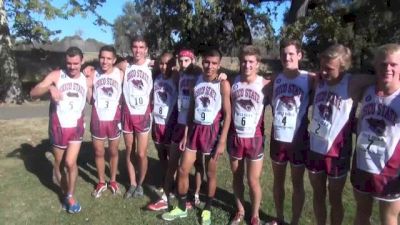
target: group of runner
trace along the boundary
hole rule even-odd
[[[330,46],[320,54],[320,70],[316,73],[299,70],[299,63],[303,56],[300,43],[295,40],[281,40],[280,55],[283,70],[268,80],[259,75],[261,56],[259,49],[251,45],[242,47],[239,55],[240,73],[228,81],[225,74],[219,74],[222,55],[218,50],[210,48],[202,53],[202,68],[196,67],[194,51],[187,49],[180,49],[177,58],[179,66],[177,70],[175,55],[163,52],[158,61],[159,73],[154,77],[146,59],[148,48],[145,39],[138,37],[131,41],[133,60],[116,63],[117,56],[114,47],[104,45],[99,52],[99,67],[92,71],[86,70],[86,76],[80,71],[84,56],[79,48],[71,47],[66,52],[66,69],[51,72],[31,92],[31,97],[37,97],[49,92],[51,96],[49,133],[55,159],[54,173],[61,188],[63,208],[70,213],[79,213],[82,206],[73,198],[78,169],[76,162],[84,132],[83,111],[86,100],[92,104],[92,111],[90,127],[99,181],[92,194],[96,198],[109,188],[114,194],[120,191],[116,180],[119,139],[122,131],[126,149],[126,162],[130,183],[123,197],[129,198],[143,195],[143,183],[147,170],[147,155],[150,131],[160,160],[163,189],[160,199],[148,205],[149,210],[168,210],[160,216],[167,221],[187,217],[187,210],[193,207],[187,196],[189,185],[189,173],[194,165],[196,169],[196,184],[194,202],[197,207],[200,203],[199,194],[203,173],[207,176],[207,191],[201,217],[201,224],[211,224],[211,208],[217,185],[217,167],[220,157],[227,147],[233,179],[233,189],[237,210],[230,224],[242,224],[248,217],[250,224],[261,224],[259,212],[262,195],[260,180],[263,165],[265,140],[264,129],[265,106],[271,105],[272,110],[270,148],[273,177],[273,197],[276,213],[276,219],[265,224],[285,224],[284,207],[286,168],[289,161],[291,171],[292,191],[292,217],[289,224],[299,224],[305,199],[304,173],[307,168],[313,192],[313,206],[316,224],[321,225],[327,223],[326,195],[330,202],[330,224],[341,224],[344,216],[342,193],[349,171],[357,207],[354,224],[359,225],[370,224],[373,201],[378,199],[381,224],[397,225],[400,211],[400,59],[400,44],[387,44],[377,48],[374,59],[375,76],[348,73],[352,59],[350,49],[340,44]],[[104,143],[107,139],[110,159],[110,182],[105,181],[105,152]],[[244,178],[246,174],[252,208],[247,213],[244,206]],[[356,133],[356,145],[352,145],[352,132]],[[308,107],[312,105],[311,122],[308,118]],[[178,204],[173,207],[171,199],[176,196]],[[359,102],[360,108],[356,127],[356,111]],[[132,163],[134,154],[138,164]]]

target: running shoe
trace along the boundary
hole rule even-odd
[[[97,187],[92,191],[92,196],[95,198],[99,198],[102,194],[103,192],[107,190],[107,183],[99,183],[95,186]]]
[[[111,190],[113,195],[120,193],[120,191],[118,183],[115,181],[110,181],[108,187],[109,185],[109,187]]]
[[[77,213],[79,213],[81,211],[81,207],[79,203],[76,201],[75,200],[72,196],[67,196],[65,200],[65,204],[67,212],[72,214]]]
[[[162,214],[162,219],[166,221],[172,221],[179,218],[184,218],[188,216],[187,210],[184,211],[179,208],[180,207],[175,207],[174,209],[168,212]]]
[[[158,211],[168,209],[168,202],[162,199],[161,199],[157,201],[148,205],[147,208],[149,210],[154,211]]]
[[[126,199],[128,199],[132,197],[136,189],[136,186],[131,185],[127,191],[125,192],[124,197]]]
[[[230,225],[239,225],[244,224],[244,214],[240,212],[236,212],[236,213],[235,217],[231,220]]]
[[[200,198],[199,199],[199,194],[195,194],[194,197],[194,204],[197,208],[201,203]]]
[[[261,225],[261,222],[259,218],[257,217],[252,217],[251,219],[251,223],[249,224],[254,225]]]
[[[141,185],[138,185],[135,190],[133,194],[134,197],[140,197],[144,195],[143,188]]]
[[[209,210],[203,210],[201,216],[201,224],[204,225],[211,225],[211,211]]]

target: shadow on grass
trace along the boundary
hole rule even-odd
[[[35,175],[39,180],[42,185],[58,195],[61,201],[62,199],[61,192],[59,186],[53,182],[53,166],[54,158],[51,152],[51,147],[49,139],[43,139],[39,145],[34,146],[29,143],[24,143],[18,148],[8,154],[7,157],[14,158],[18,158],[22,160],[27,171]],[[80,177],[86,182],[94,186],[97,184],[97,174],[91,142],[83,142],[80,151],[77,162]],[[162,181],[162,169],[158,160],[150,156],[148,158],[148,170],[144,187],[145,195],[149,197],[153,201],[159,199],[159,193],[155,192],[156,188],[161,187]],[[234,197],[232,193],[224,189],[217,187],[215,198],[213,202],[213,207],[221,209],[234,215],[236,210]],[[126,150],[119,150],[119,160],[117,181],[127,188],[129,185],[129,180],[126,168],[125,159]],[[204,203],[207,190],[207,184],[205,176],[201,185],[200,198]],[[190,184],[188,199],[192,200],[192,193],[194,193],[195,176],[191,174],[189,178]],[[260,210],[260,218],[269,222],[273,218]],[[245,202],[245,209],[251,209],[249,202]],[[109,167],[106,165],[106,176],[109,175]],[[109,158],[106,153],[106,160]],[[251,218],[245,218],[249,220]]]
[[[39,180],[43,186],[44,186],[55,193],[60,197],[60,190],[58,185],[53,182],[53,163],[48,159],[48,155],[51,155],[50,148],[50,141],[47,139],[41,141],[41,143],[35,146],[28,143],[24,143],[20,145],[20,148],[16,149],[8,154],[7,153],[7,157],[13,158],[17,158],[21,159],[24,163],[26,170],[30,172],[36,176]]]

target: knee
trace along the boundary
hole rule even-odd
[[[143,160],[147,159],[147,153],[144,151],[140,151],[142,152],[137,152],[137,155],[138,159]]]
[[[67,169],[69,171],[74,169],[77,168],[77,164],[76,161],[70,160],[65,160],[65,166]]]
[[[259,177],[248,177],[248,184],[250,188],[254,190],[255,189],[259,187],[260,186]]]
[[[94,154],[95,152],[95,157],[98,158],[104,158],[105,154],[105,152],[100,150],[95,150]]]
[[[189,172],[189,170],[184,167],[180,166],[178,170],[178,172],[179,178],[183,178],[187,176],[188,176]]]

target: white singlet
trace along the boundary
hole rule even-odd
[[[309,103],[309,99],[310,85],[309,76],[307,71],[300,71],[296,78],[290,79],[281,73],[277,77],[274,82],[272,106],[273,114],[273,120],[274,136],[275,140],[291,143],[294,136],[301,124],[306,114]]]
[[[333,143],[338,135],[343,131],[343,127],[348,123],[353,106],[353,101],[348,92],[348,87],[351,76],[350,74],[345,74],[340,82],[334,85],[329,86],[326,81],[321,81],[317,86],[313,103],[313,107],[311,123],[309,127],[310,139],[310,149],[313,151],[323,155],[329,155],[338,157],[337,152],[330,152]]]
[[[81,72],[78,78],[70,78],[62,69],[60,72],[60,77],[56,85],[57,89],[61,92],[62,98],[56,105],[56,110],[59,121],[62,127],[65,128],[76,127],[78,119],[81,118],[83,110],[86,102],[87,88],[86,78]]]
[[[177,101],[178,92],[175,84],[172,78],[164,79],[161,74],[154,80],[153,102],[154,104],[153,115],[155,123],[165,125],[169,119],[171,113],[174,109]]]
[[[114,120],[120,101],[122,90],[122,82],[120,72],[120,70],[114,67],[113,70],[110,74],[101,73],[100,70],[96,71],[93,81],[93,96],[94,102],[93,106],[95,107],[100,121],[110,121]]]
[[[238,137],[245,138],[250,138],[254,137],[257,129],[260,129],[259,123],[262,118],[264,109],[264,98],[263,87],[264,89],[263,77],[257,75],[257,78],[251,83],[241,82],[240,80],[241,76],[239,74],[235,79],[231,91],[233,123]]]
[[[150,97],[151,91],[153,87],[152,74],[151,70],[148,68],[147,64],[137,65],[132,64],[127,66],[124,77],[123,88],[123,93],[125,100],[127,106],[131,115],[144,115],[149,107]]]
[[[193,75],[181,74],[179,81],[178,98],[177,104],[179,113],[178,114],[178,123],[181,124],[186,125],[187,123],[188,112],[190,104],[191,96],[190,98],[190,93],[193,88],[195,82],[198,75]]]
[[[375,84],[367,89],[363,97],[362,105],[358,125],[356,151],[356,160],[357,168],[373,174],[381,174],[381,173],[387,165],[388,161],[397,154],[400,154],[399,142],[400,138],[400,122],[399,118],[400,114],[400,89],[389,96],[383,97],[377,96],[375,92],[376,89]],[[397,161],[397,168],[399,165]]]
[[[194,116],[194,122],[198,124],[205,125],[212,125],[217,115],[220,111],[222,107],[222,100],[220,88],[221,83],[219,80],[207,81],[203,79],[203,74],[197,78],[196,84],[194,88],[194,99],[195,103]]]

